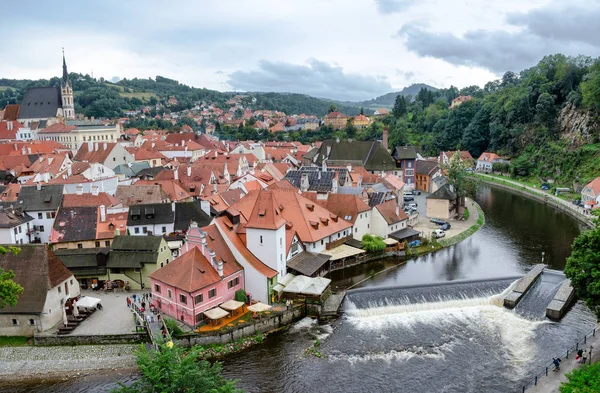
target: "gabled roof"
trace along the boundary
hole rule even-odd
[[[307,176],[309,184],[308,191],[315,191],[320,192],[331,191],[333,184],[332,180],[337,176],[340,178],[345,178],[347,173],[347,168],[338,168],[334,169],[328,168],[324,171],[316,167],[302,167],[297,170],[291,170],[286,173],[284,179],[289,181],[293,186],[299,189],[301,188],[302,178],[303,174]]]
[[[328,194],[327,199],[325,200],[317,200],[314,194],[314,200],[329,211],[341,218],[349,222],[354,223],[358,215],[359,214],[371,210],[371,208],[359,198],[355,195],[345,194]]]
[[[219,283],[222,279],[216,271],[198,248],[194,247],[168,264],[149,275],[149,277],[164,284],[178,288],[188,293],[192,293],[205,287]]]
[[[24,126],[17,121],[0,121],[0,139],[12,140],[16,139],[17,131]]]
[[[600,193],[600,177],[597,177],[586,185],[585,188],[588,188],[592,190],[594,196],[598,196]]]
[[[98,207],[73,207],[69,208],[60,208],[56,216],[50,237],[51,243],[71,242],[89,240],[94,240],[98,237],[96,235],[98,215]]]
[[[413,146],[398,146],[393,149],[392,156],[397,160],[407,160],[416,159],[417,157],[417,152],[415,147]]]
[[[27,211],[49,211],[58,209],[62,202],[64,185],[42,185],[39,191],[36,186],[23,186],[20,191],[17,202],[21,206]]]
[[[0,228],[12,228],[23,224],[33,220],[33,218],[26,213],[25,213],[20,209],[15,209],[5,208],[0,210]]]
[[[121,164],[112,169],[117,174],[122,174],[128,177],[134,177],[142,170],[150,168],[150,164],[144,160],[143,162],[134,162],[126,164]]]
[[[434,161],[421,160],[417,160],[416,163],[415,170],[416,168],[416,174],[432,176],[436,170],[437,171],[439,168],[438,162]]]
[[[68,126],[63,123],[58,122],[51,125],[37,132],[42,134],[49,133],[65,133],[70,132],[76,129],[77,127],[73,125]]]
[[[0,268],[7,270],[12,270],[15,274],[14,281],[23,287],[24,291],[19,297],[16,307],[8,306],[4,308],[0,308],[0,314],[38,314],[44,312],[44,305],[46,301],[48,291],[73,276],[72,272],[68,270],[53,252],[49,250],[47,245],[31,245],[18,245],[21,250],[17,256],[9,252],[0,258]]]
[[[162,189],[159,185],[118,185],[115,195],[115,198],[120,201],[123,205],[125,207],[138,204],[161,203],[169,199],[167,194]]]
[[[245,228],[278,229],[287,223],[286,222],[282,215],[282,209],[275,199],[272,192],[259,192],[255,200],[253,209],[249,216],[247,216],[248,221]]]
[[[478,159],[478,161],[483,161],[492,162],[495,160],[500,158],[497,154],[488,152],[483,152]]]
[[[20,192],[21,187],[21,183],[10,183],[0,191],[0,201],[3,202],[17,202],[18,196]]]
[[[133,236],[124,235],[120,236],[115,236],[115,237],[111,245],[111,250],[126,251],[143,251],[158,252],[161,244],[163,240],[163,236]]]
[[[172,205],[169,203],[157,203],[155,204],[143,204],[130,206],[128,215],[127,226],[149,225],[174,223],[175,214],[172,210]]]
[[[3,116],[0,120],[15,121],[19,118],[18,117],[20,109],[20,105],[18,104],[7,104],[4,110]]]
[[[309,277],[313,276],[317,271],[331,259],[331,255],[321,254],[313,254],[306,251],[302,251],[297,255],[286,262],[287,267],[292,269],[296,271],[301,274],[305,275]]]
[[[174,230],[179,231],[188,230],[192,221],[196,222],[200,226],[205,226],[211,223],[212,218],[203,211],[200,206],[200,200],[196,200],[191,202],[183,202],[175,204],[175,217]]]
[[[408,219],[408,217],[404,211],[400,208],[398,206],[395,200],[391,200],[380,204],[375,207],[383,217],[386,221],[388,225],[391,225]]]
[[[80,147],[77,153],[73,159],[75,161],[81,161],[101,163],[104,164],[108,157],[115,148],[122,148],[121,145],[115,142],[111,143],[103,142],[95,142],[91,151],[88,143],[83,143]]]
[[[56,117],[57,115],[57,110],[62,107],[62,101],[60,89],[59,87],[34,87],[26,90],[20,106],[19,119],[33,119],[40,118],[44,119]]]
[[[426,199],[432,199],[451,200],[455,200],[457,197],[456,193],[453,192],[448,184],[445,184],[432,194],[426,197]]]
[[[318,165],[322,165],[323,160],[327,160],[329,166],[345,165],[349,163],[353,165],[363,165],[367,171],[389,171],[396,168],[396,162],[382,144],[381,142],[377,141],[333,140],[327,140],[322,143],[316,156],[316,160],[312,161]]]

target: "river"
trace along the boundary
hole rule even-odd
[[[224,374],[229,378],[240,380],[239,385],[248,392],[439,392],[510,392],[519,390],[521,385],[550,361],[551,357],[562,352],[595,326],[595,318],[583,304],[577,303],[559,324],[544,319],[543,309],[561,281],[560,274],[551,274],[537,285],[521,306],[513,311],[498,307],[498,296],[514,282],[514,276],[522,274],[543,259],[553,269],[562,270],[572,242],[580,230],[579,224],[572,218],[547,206],[508,191],[484,186],[476,198],[486,215],[486,225],[464,242],[436,253],[411,260],[362,283],[359,290],[350,293],[344,305],[344,315],[333,323],[321,325],[306,318],[283,333],[269,336],[264,343],[227,358],[224,363]],[[105,391],[115,379],[110,376],[97,376],[75,381],[32,383],[13,386],[11,391],[72,392],[79,391]],[[333,274],[333,285],[346,287],[382,270],[398,265],[402,260],[392,258]],[[303,357],[303,351],[318,341],[324,358]]]

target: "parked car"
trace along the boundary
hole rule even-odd
[[[449,223],[445,223],[443,224],[442,224],[440,228],[445,231],[451,229],[451,225]]]
[[[573,200],[572,203],[577,206],[582,206],[583,204],[581,200]]]
[[[409,247],[418,247],[421,243],[421,241],[419,240],[414,240],[409,243]]]
[[[436,239],[441,238],[445,236],[445,231],[440,229],[438,229],[433,231],[433,235]]]
[[[541,189],[546,191],[550,189],[550,186],[547,184],[542,184],[541,187]]]
[[[412,196],[406,196],[405,194],[404,198],[404,202],[410,202],[414,201],[414,197]]]
[[[421,195],[421,191],[420,190],[416,190],[416,189],[412,191],[412,195]]]
[[[472,173],[474,172],[473,168],[466,168],[465,171],[467,173]]]
[[[418,204],[416,203],[411,203],[408,205],[410,208],[414,208],[416,210],[418,206]]]
[[[445,223],[446,222],[442,220],[437,218],[431,218],[430,221],[431,222],[438,225],[441,225]]]

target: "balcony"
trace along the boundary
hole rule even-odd
[[[326,250],[329,250],[338,246],[345,243],[353,238],[353,237],[351,234],[347,236],[334,241],[330,242],[326,244]]]

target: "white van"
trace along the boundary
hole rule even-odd
[[[440,229],[437,229],[433,231],[433,235],[437,240],[437,238],[441,238],[445,236],[445,231],[444,231]]]

